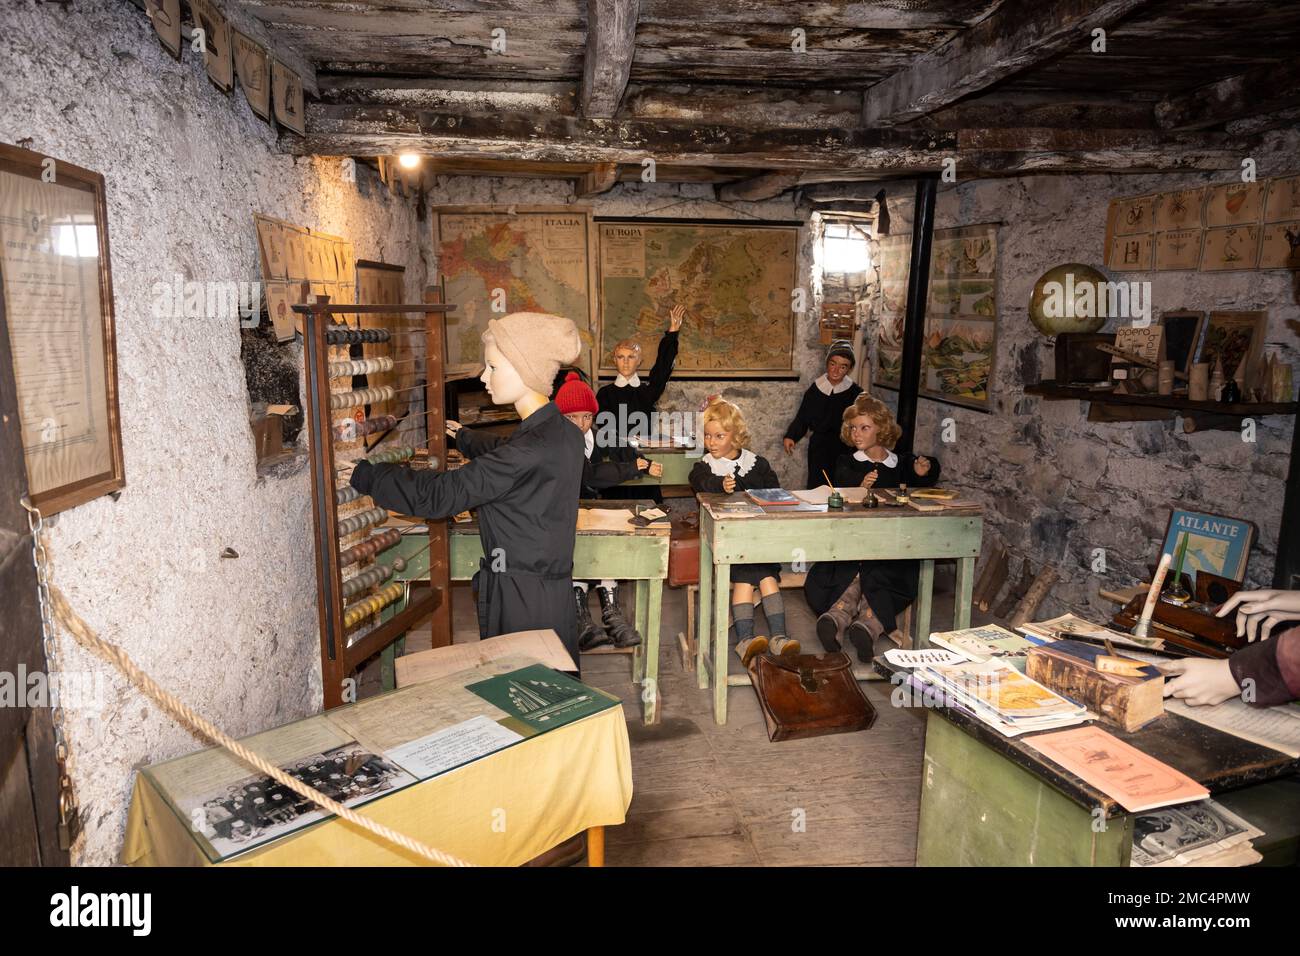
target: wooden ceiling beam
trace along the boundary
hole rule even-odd
[[[590,118],[612,118],[618,110],[629,79],[635,51],[639,0],[587,0],[587,38],[580,101],[581,115]]]
[[[1161,129],[1172,131],[1198,130],[1289,109],[1300,104],[1300,61],[1293,59],[1288,62],[1264,65],[1178,95],[1167,97],[1155,105],[1155,117]]]
[[[946,158],[956,158],[958,175],[1043,171],[1113,172],[1239,169],[1243,145],[1220,134],[1153,135],[1130,130],[970,130],[935,132],[900,129],[855,130],[749,129],[717,125],[619,120],[591,120],[548,114],[473,114],[313,103],[308,108],[306,137],[281,137],[281,150],[300,155],[379,155],[411,150],[432,156],[501,161],[596,164],[626,164],[639,171],[647,158],[659,165],[731,168],[738,179],[748,170],[775,174],[796,171],[812,176],[833,171],[837,180],[940,171]],[[748,188],[772,187],[781,180],[770,178]]]
[[[379,155],[411,150],[425,154],[524,161],[640,164],[647,158],[659,164],[801,169],[867,166],[871,168],[933,169],[956,144],[956,134],[890,130],[868,131],[779,129],[757,130],[718,125],[618,120],[593,120],[549,114],[517,113],[477,114],[313,103],[308,106],[308,136],[296,142],[284,137],[280,147],[298,155]]]
[[[803,173],[796,171],[778,171],[764,173],[724,185],[718,190],[718,198],[723,202],[740,201],[761,201],[771,199],[797,186]]]
[[[1108,27],[1153,0],[1006,0],[996,11],[943,46],[914,59],[909,66],[865,90],[862,117],[864,127],[890,126],[911,121],[980,91],[1071,48],[1088,49],[1092,29]]]

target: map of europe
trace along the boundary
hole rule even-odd
[[[794,228],[626,221],[600,223],[602,320],[602,366],[609,366],[615,343],[636,337],[650,363],[675,305],[686,306],[676,373],[723,372],[757,373],[792,370],[792,302],[798,229]]]

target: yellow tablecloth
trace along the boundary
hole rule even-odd
[[[357,811],[412,837],[477,865],[518,866],[587,828],[623,824],[632,793],[630,746],[621,705],[543,734],[360,807]],[[343,820],[329,819],[220,864],[231,866],[369,866],[420,865],[428,862]],[[181,819],[142,773],[136,779],[122,854],[124,864],[147,866],[206,866],[211,864],[189,832],[189,822]]]

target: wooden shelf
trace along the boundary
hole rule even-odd
[[[1252,418],[1270,415],[1296,415],[1297,402],[1274,403],[1237,403],[1227,404],[1209,401],[1193,401],[1185,396],[1139,395],[1116,394],[1110,390],[1096,390],[1083,386],[1060,385],[1054,381],[1046,381],[1025,387],[1026,394],[1038,396],[1048,400],[1078,400],[1103,404],[1170,409],[1184,414],[1215,415],[1242,418]]]

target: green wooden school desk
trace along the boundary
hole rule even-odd
[[[1032,733],[1009,739],[973,716],[932,702],[926,708],[926,735],[917,844],[918,866],[1129,866],[1136,818],[1111,798],[1027,745]],[[1127,732],[1101,721],[1094,722],[1121,740],[1188,775],[1210,790],[1213,798],[1266,832],[1253,842],[1267,864],[1295,865],[1300,817],[1300,760],[1172,713],[1167,713],[1135,731]],[[899,670],[877,657],[874,668],[897,685],[890,697],[897,704],[922,706],[924,695],[900,684]]]
[[[840,512],[782,512],[775,507],[761,516],[739,517],[717,510],[720,503],[747,500],[743,495],[701,494],[700,501],[700,580],[696,674],[701,690],[713,679],[715,722],[726,723],[729,654],[728,643],[730,568],[733,564],[776,562],[780,563],[878,559],[918,559],[920,563],[918,595],[914,609],[915,647],[927,646],[930,629],[935,559],[957,559],[954,629],[969,627],[975,562],[980,552],[983,508],[974,505],[922,513],[909,508],[851,506]]]
[[[577,580],[611,579],[634,582],[635,626],[644,639],[633,652],[633,680],[641,685],[644,722],[648,724],[658,721],[658,669],[663,587],[667,576],[670,528],[666,521],[647,528],[629,527],[626,531],[578,530],[575,543],[573,578]],[[468,581],[478,569],[484,555],[477,521],[464,523],[449,522],[450,579],[454,581]],[[396,577],[403,580],[424,580],[428,575],[427,535],[403,534],[402,540],[389,554],[408,557],[408,567]],[[650,501],[591,500],[579,503],[583,509],[622,509],[634,511],[636,506],[651,507]]]

